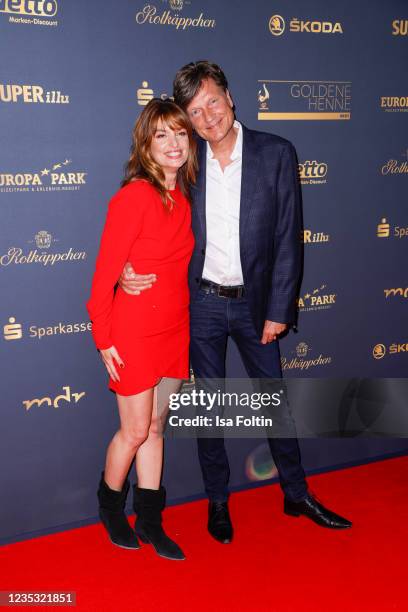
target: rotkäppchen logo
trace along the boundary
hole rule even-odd
[[[82,170],[78,171],[70,158],[65,160],[46,164],[44,168],[32,171],[20,170],[0,173],[0,192],[25,192],[27,193],[34,192],[77,191],[83,187],[86,183],[87,172]]]
[[[404,174],[408,174],[408,149],[399,155],[400,159],[391,158],[386,161],[381,167],[381,174],[384,176],[392,176]]]
[[[257,93],[258,107],[258,120],[262,121],[275,120],[349,120],[351,116],[351,81],[309,81],[276,80],[260,79],[258,83]]]
[[[86,251],[78,251],[70,247],[63,250],[54,248],[54,243],[59,242],[59,240],[54,239],[50,233],[45,230],[41,230],[35,235],[34,240],[27,241],[28,247],[12,246],[4,253],[0,255],[0,267],[6,267],[16,265],[20,265],[39,264],[46,267],[62,263],[75,263],[84,261],[87,257]],[[30,247],[35,241],[35,248]]]
[[[10,24],[45,26],[58,26],[58,19],[53,19],[57,16],[58,10],[58,2],[55,0],[0,0],[0,13],[7,17]]]
[[[300,342],[296,347],[292,357],[281,357],[281,364],[282,370],[308,370],[312,368],[321,367],[328,365],[332,363],[332,356],[324,356],[321,352],[317,357],[315,352],[311,349],[309,345],[304,342]]]
[[[203,11],[199,9],[189,16],[184,11],[185,7],[191,5],[191,2],[184,0],[163,0],[159,9],[153,4],[147,4],[136,13],[136,24],[141,25],[157,25],[173,27],[177,30],[183,30],[198,28],[203,28],[212,29],[216,27],[216,20],[208,17]],[[187,11],[190,13],[191,9]],[[183,11],[182,15],[179,14]]]

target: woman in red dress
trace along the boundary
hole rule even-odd
[[[109,445],[98,492],[100,517],[113,543],[126,548],[139,548],[137,536],[144,542],[151,542],[160,556],[173,559],[184,559],[183,551],[163,532],[161,514],[165,504],[165,490],[161,483],[163,452],[163,425],[167,414],[169,395],[179,390],[182,380],[189,376],[189,294],[187,280],[188,265],[193,249],[189,195],[189,186],[195,179],[196,166],[195,145],[188,116],[174,102],[154,99],[143,110],[133,130],[133,145],[122,187],[110,201],[97,259],[90,300],[87,305],[92,324],[93,337],[110,376],[109,387],[116,392],[121,425]],[[115,286],[127,260],[140,272],[155,273],[155,283],[150,290],[133,297]],[[137,484],[134,488],[134,505],[137,518],[134,532],[130,527],[124,511],[129,484],[126,476],[135,457]]]

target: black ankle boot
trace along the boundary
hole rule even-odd
[[[126,479],[121,492],[109,488],[104,479],[104,471],[102,474],[97,495],[99,500],[99,516],[108,533],[112,543],[123,548],[134,549],[140,548],[139,542],[129,524],[124,511],[127,495],[129,488],[129,483]]]
[[[139,488],[134,485],[134,509],[137,515],[135,526],[136,535],[145,543],[151,543],[159,555],[165,558],[173,560],[185,560],[185,555],[178,545],[167,536],[162,527],[162,511],[165,506],[165,490],[162,486],[157,490]]]

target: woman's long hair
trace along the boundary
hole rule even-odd
[[[196,143],[194,138],[190,121],[185,112],[171,100],[154,98],[146,106],[136,121],[132,134],[132,142],[130,158],[125,166],[125,175],[121,185],[124,186],[136,179],[142,179],[151,183],[157,190],[165,207],[171,208],[173,200],[165,185],[165,175],[161,167],[153,158],[151,154],[151,143],[160,119],[171,129],[176,130],[185,129],[188,135],[189,143],[189,151],[187,160],[183,166],[178,169],[177,180],[183,194],[190,200],[190,184],[194,184],[198,167],[196,155]]]

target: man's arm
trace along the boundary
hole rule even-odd
[[[118,282],[121,288],[127,293],[131,295],[139,295],[143,291],[150,289],[157,279],[155,274],[144,275],[136,274],[130,262],[127,262],[124,267]]]
[[[296,153],[294,148],[290,143],[286,143],[282,149],[280,169],[277,184],[277,213],[274,240],[273,266],[267,313],[267,322],[279,322],[287,325],[294,322],[296,310],[296,298],[301,268],[301,210]]]

